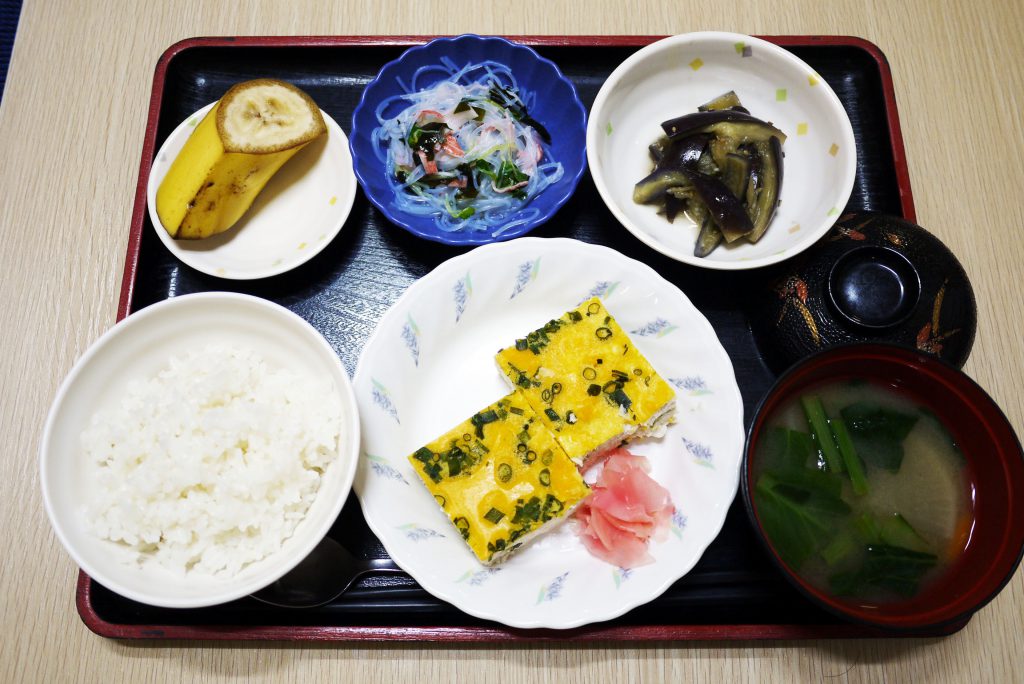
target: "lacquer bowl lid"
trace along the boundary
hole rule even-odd
[[[833,345],[857,342],[888,342],[910,347],[939,357],[961,368],[970,354],[978,321],[973,289],[963,267],[949,249],[925,229],[899,217],[869,213],[845,214],[820,242],[801,257],[788,263],[751,301],[750,318],[754,337],[766,363],[778,373],[797,361]]]

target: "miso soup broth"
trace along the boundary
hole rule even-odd
[[[879,603],[912,598],[947,569],[966,547],[973,519],[968,468],[961,451],[939,420],[923,405],[898,394],[895,389],[861,381],[849,381],[811,387],[778,408],[764,423],[754,465],[754,502],[765,533],[783,560],[813,587],[838,596]]]

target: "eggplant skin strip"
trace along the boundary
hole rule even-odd
[[[740,200],[730,192],[723,182],[710,176],[691,171],[686,172],[699,198],[708,209],[711,217],[715,224],[720,230],[726,241],[730,243],[754,231],[754,226]]]
[[[682,139],[694,133],[710,133],[716,135],[745,138],[745,142],[767,141],[771,137],[779,138],[780,143],[784,143],[787,136],[771,124],[762,120],[734,109],[692,113],[663,122],[661,126],[670,141]]]

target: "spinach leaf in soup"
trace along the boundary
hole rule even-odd
[[[865,585],[888,589],[903,597],[909,597],[915,594],[923,577],[937,562],[937,555],[886,545],[872,545],[867,548],[864,565],[857,571],[835,575],[830,578],[830,583],[833,590],[842,595],[855,595],[861,592]]]
[[[840,412],[852,439],[858,455],[871,465],[894,472],[899,472],[904,456],[903,442],[918,420],[917,416],[885,407],[870,402],[860,401],[843,408]]]
[[[816,470],[787,469],[777,472],[763,472],[755,488],[759,517],[767,535],[783,560],[794,568],[798,568],[827,543],[834,533],[837,519],[849,514],[851,509],[840,497],[840,485],[836,476]]]
[[[817,451],[810,435],[806,433],[781,427],[773,427],[768,432],[765,438],[763,459],[769,469],[778,470],[801,469],[807,466],[812,453],[817,458]]]

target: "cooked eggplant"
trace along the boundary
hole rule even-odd
[[[684,170],[702,203],[706,206],[712,219],[722,233],[728,244],[753,231],[754,227],[750,217],[740,201],[723,182],[715,178],[694,171]]]
[[[766,142],[775,137],[781,142],[785,142],[786,136],[771,124],[756,119],[752,121],[724,121],[709,126],[708,132],[718,137],[730,138],[736,140],[740,144],[752,142]]]
[[[706,175],[717,175],[719,170],[713,160],[709,150],[705,150],[695,166],[695,170]]]
[[[705,205],[701,202],[692,186],[685,188],[670,188],[667,193],[686,203],[685,213],[696,226],[702,226],[706,220],[710,220],[710,215]]]
[[[648,147],[655,170],[634,187],[634,202],[660,205],[659,213],[672,223],[681,210],[700,228],[693,255],[700,257],[708,256],[722,242],[733,243],[743,236],[752,243],[760,239],[772,221],[779,201],[782,176],[782,144],[787,137],[771,124],[750,115],[734,92],[730,91],[700,106],[698,112],[661,123],[665,134]]]
[[[698,199],[697,194],[691,183],[684,186],[671,187],[666,190],[666,195],[671,196],[685,202],[689,202]],[[699,202],[694,203],[699,206]]]
[[[673,223],[675,218],[679,212],[684,210],[686,205],[686,201],[680,199],[670,194],[666,193],[664,200],[664,214],[669,223]]]
[[[726,110],[741,106],[740,100],[734,91],[731,90],[698,107],[698,112]]]
[[[664,148],[660,159],[656,165],[655,170],[680,170],[684,168],[693,168],[697,166],[712,137],[703,133],[669,142],[668,146]]]
[[[782,143],[786,138],[785,134],[769,123],[734,109],[692,113],[663,122],[661,126],[670,140],[675,140],[697,133],[709,133],[717,137],[729,137],[739,139],[741,143],[750,142],[766,141],[771,137],[778,137]]]
[[[669,146],[671,144],[667,136],[661,136],[653,143],[648,147],[650,159],[657,165],[660,162],[664,155],[665,151]]]
[[[701,224],[701,228],[695,243],[694,256],[701,258],[708,256],[722,241],[723,237],[721,232],[709,216],[706,216]]]
[[[689,176],[680,170],[667,169],[665,170],[656,170],[636,184],[634,188],[633,201],[639,204],[648,204],[656,201],[663,197],[667,189],[679,186],[688,186],[692,184]]]
[[[760,188],[762,174],[761,169],[763,162],[762,158],[758,155],[753,145],[741,146],[741,150],[751,161],[750,174],[748,181],[744,202],[745,206],[752,207],[756,202],[758,189]]]
[[[701,112],[691,113],[665,121],[660,125],[670,140],[692,133],[701,132],[709,126],[724,122],[742,121],[749,122],[759,120],[750,115],[728,110],[713,110]]]
[[[703,257],[711,253],[723,240],[722,233],[712,218],[705,204],[701,202],[693,185],[683,187],[671,187],[666,190],[666,207],[670,198],[684,204],[687,217],[696,225],[701,227],[694,250],[694,256]]]
[[[709,152],[715,164],[718,169],[724,171],[727,157],[737,153],[741,142],[734,138],[722,137],[714,137],[709,146]]]
[[[744,203],[746,202],[747,191],[751,174],[752,161],[749,157],[741,154],[731,153],[726,156],[722,169],[722,181],[734,196]]]
[[[753,225],[753,230],[746,236],[751,242],[755,242],[761,238],[769,226],[777,208],[781,192],[783,173],[781,145],[777,138],[772,138],[766,143],[758,143],[755,148],[760,159],[759,172],[757,180],[758,188],[755,201],[747,205]]]

